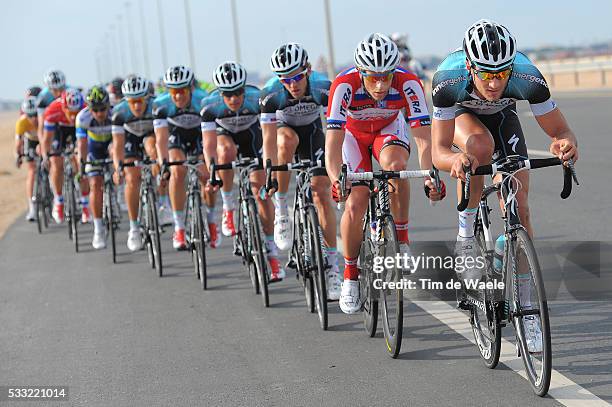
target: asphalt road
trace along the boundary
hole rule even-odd
[[[391,405],[440,406],[453,405],[562,405],[551,397],[534,397],[526,381],[505,364],[492,371],[484,367],[473,344],[435,316],[414,304],[406,303],[404,340],[400,357],[393,361],[386,354],[382,331],[373,340],[363,332],[361,316],[347,316],[331,303],[329,332],[320,331],[316,317],[306,311],[304,297],[293,275],[270,288],[271,308],[263,309],[238,258],[232,257],[228,239],[219,250],[208,250],[209,291],[203,292],[194,276],[189,255],[171,251],[169,232],[164,235],[165,276],[159,279],[149,267],[144,253],[129,254],[124,246],[126,227],[119,233],[120,249],[119,264],[113,266],[109,251],[90,250],[91,226],[84,227],[82,253],[75,254],[63,227],[54,226],[42,236],[35,233],[35,227],[19,219],[0,242],[0,385],[68,385],[71,399],[61,405],[148,406],[184,406]],[[566,202],[559,198],[562,180],[559,169],[544,169],[532,175],[531,213],[539,244],[558,251],[556,259],[572,277],[585,278],[560,248],[569,241],[607,241],[600,251],[610,249],[610,164],[603,162],[611,145],[606,119],[612,110],[612,94],[558,96],[557,101],[580,139],[581,157],[577,167],[582,184]],[[579,297],[558,294],[550,303],[553,345],[554,368],[578,385],[566,388],[571,403],[579,402],[580,385],[607,402],[612,402],[612,301],[603,294],[609,291],[610,251],[600,255],[602,267],[585,276],[597,282],[598,295]],[[428,206],[419,189],[415,188],[411,213],[411,240],[452,241],[457,233],[452,198],[434,207]],[[520,108],[529,148],[547,150],[547,139],[526,109]],[[560,270],[553,261],[543,261],[546,277],[554,281]]]

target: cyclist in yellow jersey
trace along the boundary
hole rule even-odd
[[[25,218],[29,221],[34,221],[36,218],[35,208],[32,201],[33,189],[36,167],[34,159],[39,152],[37,132],[38,126],[36,99],[34,96],[27,96],[24,100],[21,106],[22,114],[16,123],[15,142],[16,163],[18,168],[20,167],[24,157],[27,164],[28,173],[26,180],[26,193],[28,200],[29,208]]]

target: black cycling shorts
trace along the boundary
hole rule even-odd
[[[203,154],[202,139],[201,133],[194,132],[193,134],[184,134],[176,133],[170,134],[168,144],[168,149],[179,149],[183,151],[186,156],[199,156]]]
[[[32,140],[26,137],[24,137],[23,153],[25,157],[24,158],[26,162],[30,162],[34,160],[37,155],[36,150],[37,146],[39,145],[39,141]]]
[[[489,115],[479,115],[466,108],[459,108],[454,117],[467,113],[474,115],[490,132],[493,137],[495,144],[492,160],[493,164],[509,156],[516,155],[526,159],[528,156],[527,148],[524,136],[518,116],[516,112],[516,104],[512,104],[497,113]]]
[[[144,136],[137,136],[131,133],[127,132],[125,134],[125,145],[124,143],[125,158],[134,158],[138,160],[143,160],[145,151],[144,142],[147,137],[152,137],[152,132]]]
[[[50,154],[53,155],[58,155],[62,154],[67,147],[74,144],[76,139],[75,134],[75,127],[56,126],[51,145]]]
[[[237,133],[232,133],[220,126],[217,127],[217,135],[228,136],[232,138],[238,149],[238,153],[243,157],[254,158],[261,158],[262,152],[262,132],[259,122],[256,122],[247,129]]]
[[[296,152],[296,154],[299,160],[312,160],[310,161],[324,160],[325,142],[325,135],[322,128],[322,121],[318,119],[307,125],[301,126],[292,126],[280,121],[277,123],[277,127],[287,127],[293,129],[298,136],[299,142]],[[315,176],[326,176],[327,174],[325,168],[317,168],[312,170],[312,174]]]

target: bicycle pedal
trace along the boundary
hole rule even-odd
[[[468,311],[471,309],[470,303],[466,300],[462,300],[457,302],[457,308],[460,309]]]

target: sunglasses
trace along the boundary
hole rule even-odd
[[[284,84],[290,84],[293,82],[298,82],[300,81],[307,76],[308,70],[309,69],[305,69],[305,70],[291,77],[285,78],[283,78],[279,77],[279,80]]]
[[[234,96],[242,96],[240,95],[244,94],[245,90],[244,88],[240,88],[232,91],[221,91],[221,95],[224,97],[230,98]]]
[[[108,107],[92,107],[91,110],[92,112],[99,113],[104,112],[108,110]]]
[[[173,96],[180,94],[187,94],[190,90],[190,88],[188,87],[183,87],[181,88],[169,88],[169,93]]]
[[[144,104],[145,100],[145,98],[143,97],[137,97],[133,98],[127,98],[127,100],[128,104],[132,105],[137,104]]]
[[[486,81],[490,81],[494,79],[504,80],[510,76],[513,68],[509,68],[503,71],[498,72],[494,72],[480,71],[474,68],[472,68],[472,69],[481,80]]]
[[[370,84],[375,84],[378,82],[387,82],[391,81],[394,75],[394,71],[379,73],[368,73],[364,71],[358,71],[362,77],[364,81]]]

